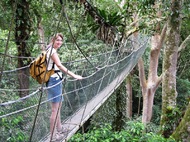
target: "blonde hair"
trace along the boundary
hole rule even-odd
[[[51,41],[50,39],[50,43],[52,43],[59,37],[61,37],[63,40],[63,34],[61,33],[57,33],[56,35],[52,36]]]

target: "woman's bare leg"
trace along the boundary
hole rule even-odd
[[[62,102],[60,102],[59,105],[59,110],[57,118],[57,125],[56,125],[58,130],[60,130],[62,128],[61,119],[61,112],[60,114],[61,110]]]
[[[61,121],[60,112],[60,108],[58,107],[62,107],[61,106],[60,102],[56,103],[52,103],[52,110],[50,118],[50,129],[51,135],[54,134],[54,133],[56,129],[56,125],[58,128],[61,127]],[[57,118],[57,122],[56,120]]]

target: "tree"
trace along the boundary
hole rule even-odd
[[[146,123],[150,122],[150,121],[152,117],[152,112],[154,97],[156,90],[161,82],[162,76],[157,76],[158,61],[161,47],[162,47],[163,41],[164,40],[166,27],[164,27],[161,35],[157,34],[156,35],[152,37],[152,44],[150,54],[150,62],[149,67],[148,78],[146,81],[145,76],[142,57],[138,62],[139,72],[139,76],[142,89],[143,103],[143,107],[142,122],[146,124]],[[155,38],[158,41],[156,42],[155,43]]]
[[[44,27],[44,23],[51,23],[53,22],[47,18],[51,18],[54,16],[48,17],[44,14],[50,9],[53,9],[50,1],[43,2],[35,1],[20,0],[16,1],[11,0],[9,1],[1,1],[1,6],[7,10],[7,12],[1,11],[6,14],[4,17],[2,17],[4,21],[10,21],[7,19],[12,19],[13,16],[13,20],[11,20],[12,27],[15,27],[12,29],[5,24],[1,24],[0,27],[5,30],[9,30],[11,38],[15,38],[14,39],[17,49],[17,57],[18,55],[17,64],[17,68],[21,68],[30,64],[31,60],[31,59],[26,57],[31,57],[31,51],[37,51],[33,48],[35,42],[32,42],[32,39],[36,41],[39,36],[40,42],[44,42],[41,44],[42,50],[44,47],[45,38],[44,34],[45,35],[42,29]],[[25,96],[30,92],[26,91],[29,87],[29,71],[25,68],[17,71],[17,78],[18,82],[16,86],[19,88],[20,91],[18,96],[23,97]],[[48,31],[46,27],[46,33],[48,33],[48,35],[50,30],[51,30],[50,25],[48,25]],[[47,6],[48,7],[43,8],[41,7],[43,6]],[[39,33],[37,33],[37,28],[39,29]],[[6,52],[9,49],[5,50],[5,54],[6,56]],[[43,17],[43,24],[42,22],[42,16]],[[4,68],[2,67],[1,71]]]
[[[165,44],[163,60],[163,66],[162,70],[163,74],[162,87],[162,110],[161,123],[162,133],[165,137],[169,137],[172,133],[175,127],[175,123],[171,120],[175,120],[175,115],[176,99],[177,95],[176,86],[176,70],[178,53],[178,49],[180,41],[180,30],[181,18],[180,11],[181,13],[182,2],[177,0],[170,0],[171,4],[170,11],[171,14],[168,19],[167,24],[166,40]]]
[[[186,108],[186,110],[184,115],[179,124],[173,133],[172,136],[174,138],[178,141],[190,141],[190,123],[189,125],[190,119],[190,101],[188,105]],[[178,49],[178,53],[179,52],[181,56],[178,56],[179,59],[182,55],[182,53],[180,53],[184,48],[185,50],[183,51],[187,51],[189,50],[185,48],[189,45],[190,39],[190,35],[188,35],[184,41],[183,41]],[[183,78],[189,77],[188,76],[188,74],[186,74],[187,76],[184,75]],[[185,63],[185,67],[182,68],[187,68],[188,71],[188,68]],[[189,81],[187,79],[186,80],[189,84]],[[179,74],[184,74],[182,70],[182,73]],[[187,62],[189,61],[184,60]],[[184,65],[184,64],[182,65],[183,67]],[[180,66],[179,68],[181,68]],[[184,88],[183,89],[184,91]]]
[[[138,63],[139,75],[139,79],[142,93],[143,99],[143,103],[142,122],[145,124],[150,122],[152,117],[152,112],[154,99],[154,95],[160,83],[161,83],[162,75],[158,76],[158,67],[160,51],[162,47],[164,41],[166,30],[166,26],[164,26],[161,35],[160,32],[160,24],[158,21],[158,24],[154,24],[157,26],[152,26],[152,29],[153,27],[155,32],[154,32],[152,37],[151,38],[151,45],[150,52],[149,68],[147,78],[146,80],[145,66],[144,63],[142,56],[139,60]],[[160,11],[157,11],[159,8],[159,4],[161,3],[155,3],[154,5],[157,12],[157,15],[153,17],[157,18],[161,18],[161,16]],[[137,27],[140,25],[138,24],[141,18],[136,14],[134,17],[134,21],[139,21],[134,25]],[[133,34],[135,42],[136,43],[138,43],[138,39],[139,33],[134,33],[136,34]],[[138,45],[134,45],[136,49],[137,47],[138,49]]]
[[[16,2],[17,7],[16,10],[15,22],[16,26],[15,27],[15,39],[17,47],[19,57],[30,57],[31,54],[29,49],[27,46],[26,41],[29,39],[31,30],[31,25],[32,23],[29,10],[30,9],[30,5],[29,1],[25,0],[21,0]],[[28,79],[29,73],[27,69],[23,69],[25,70],[19,70],[18,73],[19,88],[22,89],[28,89],[29,87],[29,77]],[[30,62],[31,61],[25,58],[18,58],[18,68],[20,68],[29,64]],[[20,91],[20,97],[23,97],[27,95],[28,93],[28,91]]]

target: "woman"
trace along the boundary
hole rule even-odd
[[[53,66],[55,72],[50,78],[46,85],[50,88],[47,90],[48,96],[49,101],[50,99],[51,104],[51,108],[50,125],[50,129],[51,137],[52,141],[56,141],[60,140],[64,137],[62,133],[64,131],[64,127],[63,129],[61,124],[60,107],[63,100],[62,91],[62,83],[60,83],[61,81],[62,73],[60,72],[63,72],[77,79],[82,79],[82,76],[74,74],[74,73],[70,71],[64,66],[63,66],[57,53],[57,49],[58,49],[62,46],[63,40],[63,36],[60,32],[53,37],[49,46],[48,45],[47,54],[47,60],[49,64],[48,65],[48,70],[51,70]],[[53,85],[55,85],[54,87],[50,87]],[[57,129],[57,133],[56,131]]]

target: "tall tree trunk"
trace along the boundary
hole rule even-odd
[[[15,30],[15,37],[17,46],[18,54],[18,56],[21,58],[18,58],[18,68],[25,66],[29,64],[30,60],[23,58],[20,57],[28,57],[31,55],[30,52],[29,48],[27,48],[26,42],[29,38],[30,31],[31,27],[31,18],[29,12],[29,2],[26,0],[19,0],[21,1],[17,2],[16,16],[15,21],[16,25]],[[22,97],[26,96],[29,92],[27,91],[22,91],[22,89],[28,89],[29,87],[29,71],[26,69],[22,69],[24,70],[19,70],[18,73],[19,89],[21,89],[19,96]]]
[[[180,41],[180,27],[181,19],[180,14],[182,3],[181,1],[175,0],[171,0],[171,14],[168,20],[167,25],[166,44],[164,51],[163,62],[163,69],[162,93],[162,108],[161,125],[162,131],[161,129],[162,134],[166,137],[169,137],[172,133],[175,128],[175,122],[172,121],[175,116],[176,99],[177,95],[176,86],[176,71],[177,61],[178,49]]]

